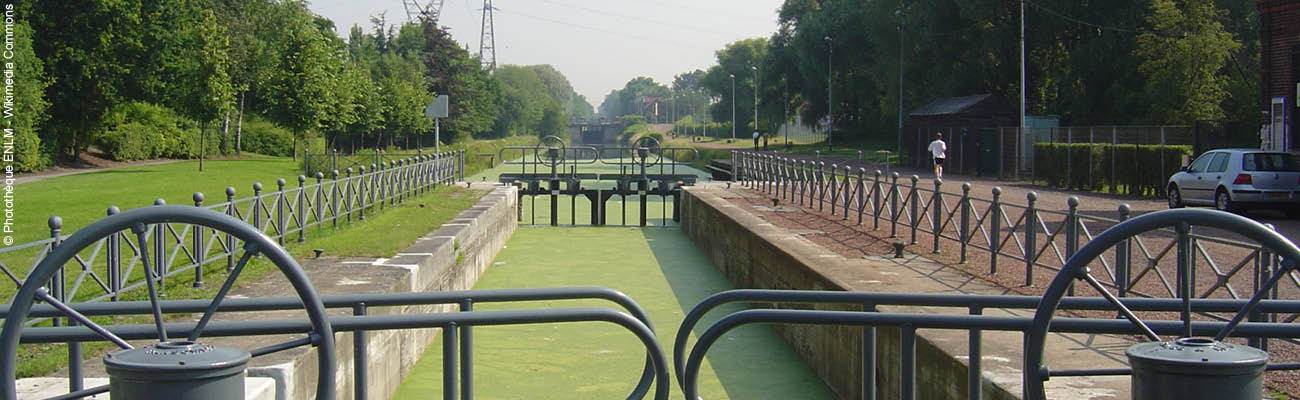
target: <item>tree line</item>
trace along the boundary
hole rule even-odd
[[[811,126],[833,121],[838,135],[894,137],[901,92],[904,113],[940,98],[992,93],[1015,109],[1020,95],[1020,1],[990,0],[944,0],[921,2],[862,0],[786,0],[778,11],[777,30],[771,37],[740,40],[716,51],[717,64],[705,70],[690,71],[677,76],[671,88],[640,77],[606,98],[600,109],[613,115],[646,113],[642,104],[657,98],[674,99],[695,120],[731,121],[734,103],[737,127],[773,132],[796,115]],[[1259,119],[1260,58],[1259,19],[1254,2],[1243,0],[1024,0],[1027,114],[1060,116],[1063,125],[1190,125],[1200,121],[1215,121],[1236,129],[1229,134],[1253,137]]]
[[[371,18],[372,27],[353,26],[342,39],[332,21],[311,12],[302,0],[171,0],[101,1],[80,2],[44,1],[19,3],[16,12],[15,152],[18,171],[35,171],[94,148],[119,161],[163,157],[191,158],[202,154],[237,154],[244,150],[286,157],[313,150],[432,146],[433,121],[423,116],[423,107],[438,95],[450,95],[451,116],[439,122],[445,144],[474,138],[565,133],[568,120],[591,117],[593,110],[583,97],[576,94],[563,74],[550,66],[503,66],[490,71],[434,21],[390,23],[383,14]]]

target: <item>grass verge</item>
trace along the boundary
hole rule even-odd
[[[327,227],[311,228],[304,243],[288,242],[285,248],[297,258],[303,258],[315,248],[326,248],[329,255],[348,256],[388,256],[413,243],[420,237],[437,228],[477,202],[486,192],[466,190],[462,187],[444,186],[397,205],[368,213],[368,219],[364,222],[341,223],[337,228]],[[63,367],[68,360],[66,346],[61,344],[22,345],[18,355],[17,378],[47,375]],[[193,274],[184,274],[168,278],[167,289],[168,299],[191,299],[212,298],[226,277],[225,267],[209,264],[204,271],[205,288],[192,288]],[[258,280],[277,270],[273,265],[261,259],[255,259],[246,267],[239,280],[245,282]],[[100,324],[136,324],[150,322],[147,316],[118,316],[93,319]],[[96,358],[112,348],[111,344],[100,342],[89,342],[84,344],[83,359]],[[137,290],[122,295],[122,301],[147,300],[147,291]],[[176,315],[170,318],[180,319],[188,316]]]

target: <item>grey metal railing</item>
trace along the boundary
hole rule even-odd
[[[1131,369],[1051,370],[1044,367],[1044,347],[1049,332],[1139,334],[1154,342],[1162,340],[1159,335],[1172,335],[1183,338],[1206,335],[1213,344],[1230,337],[1246,337],[1250,346],[1266,348],[1266,338],[1297,338],[1300,334],[1293,323],[1262,322],[1265,314],[1296,313],[1300,300],[1266,300],[1277,284],[1300,268],[1300,251],[1293,242],[1259,223],[1235,215],[1209,210],[1170,210],[1147,214],[1112,227],[1070,257],[1042,297],[904,294],[760,290],[728,291],[705,299],[685,317],[674,343],[674,364],[686,398],[695,398],[699,368],[708,349],[728,331],[747,324],[784,324],[862,326],[862,398],[871,400],[876,394],[876,327],[895,327],[901,330],[898,397],[907,400],[916,397],[916,329],[968,330],[969,334],[969,375],[966,392],[970,398],[979,399],[982,391],[981,332],[987,330],[1020,332],[1025,336],[1024,366],[1025,398],[1045,400],[1043,381],[1051,377],[1131,375]],[[1190,279],[1179,280],[1183,286],[1175,299],[1120,299],[1094,277],[1086,266],[1109,250],[1145,232],[1173,227],[1177,232],[1177,272],[1182,276],[1191,275],[1193,249],[1190,232],[1192,226],[1206,226],[1240,234],[1279,256],[1279,269],[1270,270],[1250,300],[1194,299]],[[701,334],[690,355],[683,359],[684,349],[694,326],[706,313],[720,305],[735,302],[758,303],[775,309],[774,303],[812,303],[861,305],[863,312],[769,309],[739,311],[723,317]],[[967,308],[970,315],[905,314],[875,312],[880,305],[896,305]],[[1117,312],[1123,319],[1062,318],[1059,310],[1103,310]],[[1065,295],[1075,281],[1085,282],[1102,296],[1098,298],[1072,298]],[[1137,315],[1140,310],[1179,314],[1178,321],[1145,321]],[[989,309],[1035,309],[1034,317],[982,315]],[[1233,313],[1228,321],[1193,321],[1196,314]],[[1268,365],[1267,370],[1300,370],[1300,363],[1288,362]]]
[[[1022,204],[1003,199],[1001,188],[993,188],[989,200],[972,195],[970,184],[963,184],[959,193],[944,191],[944,181],[935,179],[932,187],[921,186],[917,175],[901,183],[898,172],[886,177],[879,171],[854,170],[830,164],[737,150],[738,181],[779,201],[828,212],[844,221],[878,230],[888,229],[890,236],[914,245],[920,244],[921,236],[930,236],[926,248],[939,253],[942,240],[957,244],[959,263],[967,263],[969,251],[981,251],[988,255],[988,275],[999,275],[999,268],[1021,267],[1026,287],[1040,282],[1038,275],[1058,272],[1068,259],[1103,230],[1129,219],[1132,212],[1127,205],[1118,206],[1116,219],[1080,214],[1078,199],[1070,198],[1061,212],[1039,204],[1036,192],[1028,193]],[[1199,298],[1241,298],[1242,291],[1256,292],[1270,271],[1278,267],[1274,256],[1266,249],[1214,231],[1190,234],[1194,253],[1191,272],[1185,277],[1173,271],[1176,231],[1163,229],[1131,237],[1109,254],[1096,258],[1091,266],[1105,272],[1100,282],[1117,290],[1120,297],[1133,296],[1144,297],[1177,296],[1184,277]],[[1292,272],[1271,299],[1283,293],[1300,294],[1300,277]],[[1300,317],[1298,313],[1280,318],[1288,322]]]

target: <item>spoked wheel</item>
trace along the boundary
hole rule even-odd
[[[1134,372],[1143,368],[1135,361],[1154,359],[1171,363],[1164,354],[1141,355],[1140,351],[1187,351],[1202,354],[1209,348],[1209,353],[1253,353],[1251,362],[1257,362],[1261,373],[1268,354],[1254,349],[1222,342],[1253,310],[1260,300],[1266,297],[1281,279],[1297,268],[1297,262],[1300,258],[1300,248],[1278,233],[1257,222],[1234,214],[1200,209],[1178,209],[1161,211],[1143,215],[1118,224],[1099,235],[1070,258],[1048,287],[1035,313],[1033,324],[1027,334],[1023,377],[1027,399],[1047,400],[1045,383],[1052,374],[1043,364],[1046,340],[1052,320],[1062,299],[1071,283],[1077,279],[1085,282],[1104,297],[1150,341],[1129,348],[1128,354],[1135,359]],[[1177,233],[1178,269],[1183,270],[1189,268],[1193,250],[1190,236],[1191,226],[1205,226],[1233,232],[1255,241],[1283,259],[1282,267],[1227,324],[1211,338],[1195,337],[1191,321],[1190,300],[1192,291],[1190,280],[1184,280],[1182,322],[1177,334],[1179,339],[1165,342],[1150,325],[1142,320],[1123,304],[1089,272],[1087,265],[1106,251],[1122,241],[1145,232],[1172,227]],[[1072,371],[1072,376],[1102,375],[1111,374],[1099,371]],[[1247,360],[1233,360],[1239,368]]]
[[[114,343],[121,349],[104,358],[111,375],[115,369],[131,375],[166,374],[180,376],[208,377],[215,372],[231,372],[234,379],[243,379],[242,368],[248,358],[296,347],[315,345],[318,349],[318,369],[317,400],[335,399],[334,379],[336,364],[334,336],[321,300],[296,261],[272,240],[251,226],[230,216],[196,207],[168,206],[154,206],[136,209],[107,217],[82,228],[52,250],[45,259],[31,271],[13,299],[0,336],[0,395],[2,400],[16,400],[15,369],[18,347],[33,304],[38,300],[54,306],[68,318],[77,321],[104,340]],[[67,262],[77,266],[76,255],[100,240],[123,231],[129,231],[134,243],[127,243],[139,249],[148,249],[150,245],[147,230],[150,225],[170,223],[191,224],[232,236],[242,242],[244,252],[198,321],[183,339],[170,335],[187,327],[166,326],[162,313],[154,266],[158,261],[151,258],[148,251],[140,252],[140,265],[144,272],[154,321],[152,329],[121,329],[122,335],[116,334],[114,327],[97,324],[49,294],[44,287]],[[203,332],[251,258],[260,254],[274,264],[286,278],[304,304],[311,330],[304,338],[249,351],[216,347],[199,342]],[[158,343],[138,350],[126,341],[131,340],[157,339]],[[84,396],[108,392],[110,387],[106,385],[78,392]],[[147,364],[171,356],[177,356],[168,364]],[[205,366],[184,363],[194,359],[207,361]],[[238,372],[229,368],[237,363]]]
[[[563,140],[555,136],[547,136],[540,140],[535,150],[535,160],[540,164],[552,167],[559,165],[565,162],[567,155],[567,149]]]
[[[656,165],[662,161],[662,146],[660,142],[653,137],[645,136],[637,140],[633,145],[632,154],[634,163],[646,167],[651,167]]]

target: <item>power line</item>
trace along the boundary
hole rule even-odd
[[[1067,15],[1057,11],[1038,4],[1030,0],[1022,0],[1027,4],[1054,16],[1078,24],[1092,27],[1101,30],[1107,30],[1119,32],[1134,33],[1154,33],[1159,34],[1159,32],[1155,32],[1139,28],[1127,28],[1104,25],[1087,21]]]

